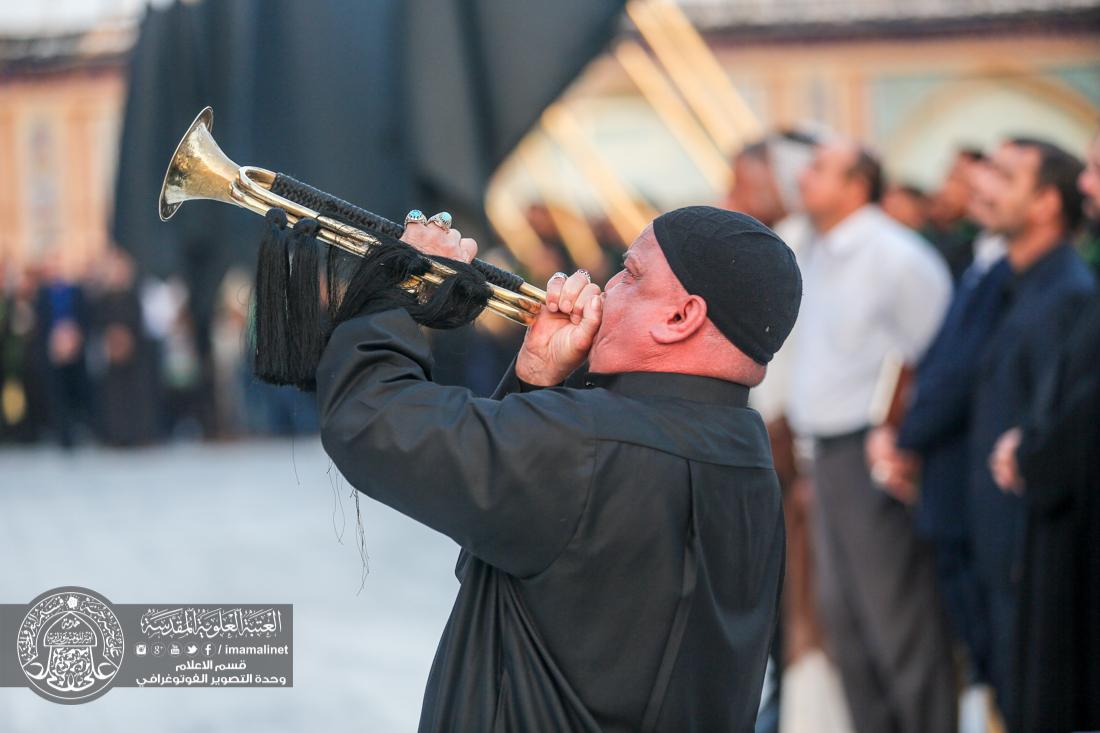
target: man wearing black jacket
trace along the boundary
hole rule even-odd
[[[547,301],[493,399],[476,398],[466,389],[433,384],[427,342],[403,308],[366,313],[336,327],[316,373],[324,448],[357,489],[454,539],[461,547],[456,573],[462,584],[431,670],[420,721],[420,731],[745,731],[753,728],[782,576],[785,539],[779,491],[763,422],[746,404],[749,390],[795,323],[802,283],[793,255],[776,235],[751,217],[708,207],[690,207],[659,216],[630,247],[624,266],[602,294],[583,272],[550,278]],[[403,239],[425,253],[469,262],[477,246],[454,230],[412,223]],[[562,384],[587,358],[589,371],[581,389]]]
[[[1075,185],[1082,166],[1076,158],[1051,143],[1021,137],[1001,145],[991,158],[996,184],[989,192],[990,230],[1006,236],[1007,260],[1014,273],[1006,287],[1004,311],[981,356],[971,413],[969,476],[967,480],[970,532],[980,593],[990,634],[990,676],[1009,731],[1036,730],[1024,725],[1019,713],[1023,694],[1017,675],[1022,660],[1014,657],[1021,621],[1019,614],[1031,496],[1022,496],[1013,488],[999,489],[989,461],[1001,436],[1022,423],[1041,390],[1044,375],[1096,289],[1095,278],[1067,240],[1081,219],[1081,196]]]
[[[1100,373],[1100,293],[1094,292],[1089,302],[1073,311],[1071,330],[1052,352],[1034,398],[1020,425],[1000,437],[989,463],[998,487],[1022,495],[1028,513],[1020,580],[1020,619],[1015,650],[1017,662],[1014,718],[1020,730],[1065,731],[1100,730],[1100,626],[1095,622],[1100,616],[1100,542],[1095,529],[1100,523]],[[1096,135],[1077,183],[1085,200],[1085,210],[1100,216],[1100,137]]]

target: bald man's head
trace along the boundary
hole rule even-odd
[[[660,216],[637,237],[624,258],[624,269],[607,284],[603,321],[589,358],[592,371],[670,371],[707,375],[755,386],[763,377],[766,364],[785,339],[793,325],[801,295],[801,278],[792,251],[769,229],[745,214],[709,207],[685,207]]]
[[[753,386],[763,379],[766,369],[752,360],[727,340],[708,318],[706,301],[701,296],[689,294],[672,271],[657,242],[650,223],[636,238],[624,256],[623,269],[608,281],[604,297],[603,320],[589,355],[589,370],[599,373],[614,373],[635,371],[663,371],[711,376]]]
[[[820,231],[826,231],[853,212],[868,203],[876,203],[881,199],[885,183],[881,165],[875,156],[864,147],[853,141],[845,139],[836,139],[818,146],[812,162],[803,172],[799,181],[805,211]]]

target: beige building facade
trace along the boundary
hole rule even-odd
[[[857,137],[879,151],[893,179],[931,189],[937,185],[958,146],[989,148],[1005,137],[1019,135],[1041,136],[1080,154],[1100,127],[1100,4],[1069,0],[927,3],[918,4],[879,0],[733,2],[683,0],[684,9],[761,129],[804,127]],[[606,162],[635,196],[659,209],[720,198],[721,189],[699,164],[698,142],[669,125],[670,112],[656,109],[614,51],[595,62],[569,93],[567,103]],[[525,199],[549,196],[567,202],[573,190],[590,191],[577,162],[548,136],[535,132],[535,143],[558,159],[558,185],[536,189],[520,169],[498,182]],[[633,23],[625,23],[622,42],[637,42],[672,85],[673,78],[657,47]],[[665,100],[680,117],[694,112],[689,97],[681,93]],[[585,197],[590,215],[601,215],[596,195]],[[711,139],[714,154],[728,155],[716,139]]]
[[[0,69],[0,261],[20,269],[56,253],[67,271],[78,274],[108,243],[109,219],[112,209],[118,139],[125,92],[125,69],[122,56],[110,46],[89,46],[92,39],[83,36],[54,40],[54,51],[39,42],[3,43],[6,56]]]

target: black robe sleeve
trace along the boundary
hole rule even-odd
[[[1097,484],[1097,448],[1100,443],[1100,379],[1096,366],[1100,353],[1100,296],[1095,296],[1086,309],[1077,312],[1077,325],[1046,374],[1027,419],[1022,423],[1023,435],[1017,454],[1020,470],[1027,483],[1027,494],[1033,506],[1040,511],[1051,513],[1058,511],[1073,498],[1074,491],[1092,491]]]
[[[1096,380],[1090,380],[1076,388],[1067,398],[1064,406],[1050,422],[1040,426],[1026,426],[1017,456],[1021,472],[1027,483],[1027,492],[1032,505],[1039,511],[1053,513],[1070,501],[1075,490],[1088,490],[1095,485],[1095,468],[1098,445],[1096,424],[1100,417],[1100,391]]]
[[[592,417],[573,390],[539,389],[524,394],[505,394],[524,387],[511,369],[498,389],[502,399],[476,398],[466,388],[442,386],[429,381],[431,362],[429,345],[414,321],[404,309],[393,309],[349,319],[334,330],[316,373],[322,444],[340,471],[359,491],[454,539],[463,548],[490,564],[519,577],[534,575],[551,564],[573,535],[587,500],[595,460]]]

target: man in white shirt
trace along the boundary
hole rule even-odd
[[[733,161],[733,183],[724,200],[724,208],[749,214],[774,230],[799,258],[813,231],[802,212],[801,198],[798,188],[798,177],[813,157],[816,139],[803,132],[782,132],[773,134],[742,149]],[[752,391],[749,404],[763,416],[771,434],[777,428],[786,434],[785,413],[789,391],[790,354],[785,350],[778,352],[769,364],[766,379]],[[777,465],[781,483],[791,478]],[[780,427],[776,421],[784,421]]]
[[[846,140],[820,145],[813,161],[800,178],[803,204],[817,234],[803,257],[804,298],[792,367],[789,418],[797,435],[814,439],[813,478],[817,495],[816,555],[818,564],[819,599],[832,654],[839,668],[857,732],[954,730],[956,702],[950,644],[937,592],[931,555],[916,537],[907,506],[874,483],[865,460],[864,447],[876,384],[885,360],[895,356],[915,365],[937,331],[951,296],[950,275],[938,254],[917,235],[886,216],[876,205],[884,187],[881,166],[869,152]]]
[[[789,393],[790,355],[786,349],[777,352],[768,366],[766,379],[750,391],[749,405],[762,415],[769,435],[776,472],[780,482],[787,539],[786,570],[784,579],[781,617],[771,649],[765,688],[755,733],[778,730],[780,720],[788,720],[785,700],[796,700],[802,686],[820,687],[817,679],[806,679],[804,669],[815,669],[820,664],[821,628],[812,588],[812,539],[808,533],[810,492],[805,481],[798,480],[792,436],[785,415]],[[733,181],[723,203],[725,208],[750,215],[775,231],[798,257],[813,231],[802,212],[797,179],[814,155],[817,139],[806,133],[789,131],[774,133],[741,149],[733,160]],[[794,669],[793,685],[786,675],[788,666]]]

